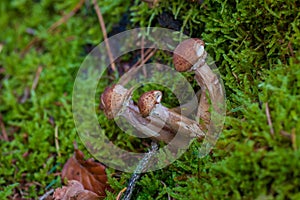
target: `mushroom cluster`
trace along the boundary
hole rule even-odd
[[[179,113],[177,108],[170,109],[165,107],[161,104],[162,96],[163,96],[161,91],[155,90],[147,92],[141,95],[137,103],[132,100],[132,89],[127,89],[120,85],[114,85],[105,89],[101,96],[100,107],[104,112],[107,118],[110,119],[120,116],[124,117],[133,127],[143,134],[155,140],[162,141],[167,143],[171,141],[174,136],[178,131],[187,137],[203,139],[208,132],[208,127],[211,120],[211,116],[209,111],[210,105],[217,109],[217,108],[213,103],[209,104],[207,94],[208,94],[211,101],[218,100],[223,94],[219,87],[218,79],[206,63],[207,54],[204,48],[205,43],[199,39],[193,38],[182,41],[176,48],[173,55],[173,61],[175,68],[178,72],[184,72],[189,71],[195,73],[195,78],[201,89],[201,96],[198,100],[198,105],[196,121],[184,116],[184,113]],[[146,126],[150,124],[152,126]]]

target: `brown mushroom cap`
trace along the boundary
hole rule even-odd
[[[204,47],[205,43],[201,40],[197,38],[191,38],[183,41],[175,48],[173,56],[173,62],[176,70],[180,72],[184,72],[190,70],[193,65],[197,62],[204,52]]]
[[[128,96],[128,90],[122,86],[117,84],[110,87],[107,87],[103,93],[101,94],[100,109],[102,109],[108,119],[113,119],[118,113],[122,107],[124,102]]]
[[[155,91],[150,91],[145,93],[139,98],[138,103],[138,107],[140,112],[143,117],[145,117],[149,116],[150,112],[152,111],[156,104],[160,103],[162,97],[162,93],[163,92],[154,90]]]

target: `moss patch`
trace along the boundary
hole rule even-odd
[[[300,124],[299,120],[300,106],[300,31],[300,4],[297,0],[281,1],[261,0],[255,1],[221,0],[205,1],[201,4],[184,1],[162,1],[155,7],[150,9],[146,3],[137,0],[133,2],[113,1],[106,0],[99,2],[109,32],[119,22],[124,13],[130,11],[128,28],[155,26],[167,26],[161,21],[167,17],[170,28],[179,29],[193,37],[201,37],[206,43],[206,49],[214,59],[222,75],[227,95],[227,116],[224,130],[215,148],[210,155],[200,160],[196,157],[199,144],[193,143],[190,148],[182,157],[167,168],[146,174],[139,182],[134,195],[134,199],[167,199],[168,195],[177,199],[300,199]],[[63,164],[73,152],[73,140],[77,141],[80,149],[84,150],[77,135],[72,117],[71,102],[73,84],[78,68],[91,47],[102,41],[102,36],[97,19],[92,6],[88,3],[83,5],[79,11],[65,23],[51,33],[47,32],[48,28],[64,14],[70,12],[78,2],[74,0],[58,3],[47,0],[35,1],[11,1],[5,0],[0,2],[0,44],[2,49],[0,53],[0,110],[9,141],[0,140],[0,196],[6,198],[18,194],[27,199],[35,199],[50,188],[55,188],[61,185],[60,178],[53,172],[59,172]],[[110,182],[115,191],[121,191],[131,175],[123,173],[120,179],[110,178]],[[99,118],[99,122],[111,128],[105,131],[115,134],[119,131],[104,118]],[[35,36],[40,40],[22,56],[22,52]],[[39,67],[43,67],[37,87],[32,89],[33,82]],[[59,151],[60,157],[54,143],[54,130],[58,126]],[[268,106],[272,122],[273,134],[268,123],[266,112]],[[118,144],[125,148],[133,148],[131,143],[125,142]],[[109,194],[107,199],[115,199],[118,194]],[[104,88],[106,84],[101,84],[99,90]],[[119,136],[119,141],[124,140],[123,136]],[[110,168],[107,173],[115,173]]]

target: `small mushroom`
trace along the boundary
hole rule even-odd
[[[139,98],[138,103],[138,107],[142,116],[145,117],[149,116],[150,112],[152,111],[156,104],[160,103],[162,96],[162,92],[160,91],[150,91],[145,93]]]
[[[200,71],[204,71],[200,68],[207,64],[205,61],[207,54],[204,48],[205,42],[197,38],[191,38],[181,42],[174,50],[173,61],[176,70],[180,72],[191,71],[195,71],[195,78],[197,82],[201,88],[201,96],[199,104],[197,113],[197,117],[202,119],[205,125],[202,124],[202,129],[208,126],[210,119],[209,108],[210,106],[206,97],[207,86],[204,82],[203,78]]]
[[[128,90],[121,85],[116,84],[114,85],[106,88],[104,92],[101,94],[100,109],[102,109],[108,119],[112,119],[118,115],[122,109],[123,106],[127,104],[130,99],[132,92],[132,90]]]
[[[201,129],[199,124],[193,120],[190,119],[184,116],[172,111],[169,109],[163,106],[160,102],[162,97],[162,93],[159,91],[151,91],[145,93],[139,98],[138,103],[138,107],[143,117],[149,117],[152,119],[158,119],[164,121],[167,126],[171,128],[174,132],[180,131],[180,133],[184,135],[188,135],[191,137],[203,137],[205,134]]]
[[[212,70],[208,65],[205,60],[207,56],[207,53],[204,48],[204,43],[201,39],[192,38],[183,41],[175,48],[173,58],[173,62],[176,70],[180,72],[191,71],[195,71],[195,78],[198,84],[201,88],[201,96],[198,108],[197,114],[197,118],[202,119],[204,123],[204,126],[209,127],[209,123],[212,121],[211,116],[212,112],[220,113],[224,113],[224,91],[221,83],[218,77]],[[220,125],[222,122],[222,117],[214,117],[214,120],[219,122]],[[211,103],[211,105],[206,97],[206,92],[208,92]],[[209,111],[211,106],[213,110]],[[204,128],[202,125],[202,129]]]
[[[201,64],[204,64],[207,54],[204,48],[205,43],[201,40],[197,38],[191,38],[183,41],[175,48],[173,56],[173,62],[176,70],[180,72],[183,72],[195,69],[197,67]]]

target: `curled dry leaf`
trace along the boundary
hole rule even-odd
[[[53,199],[56,200],[71,200],[69,199],[76,200],[99,200],[100,198],[98,195],[93,192],[84,189],[83,185],[79,182],[75,180],[70,180],[72,181],[69,181],[67,186],[63,186],[62,188],[57,188],[54,193],[53,195]]]
[[[86,160],[84,159],[84,155],[80,150],[76,149],[74,155],[70,158],[69,159],[64,166],[62,172],[62,179],[72,180],[76,180],[78,181],[83,185],[84,189],[91,191],[97,194],[101,197],[105,197],[106,195],[105,190],[111,190],[111,189],[107,183],[107,176],[105,172],[105,166],[98,162],[96,162],[92,159],[88,159]]]

